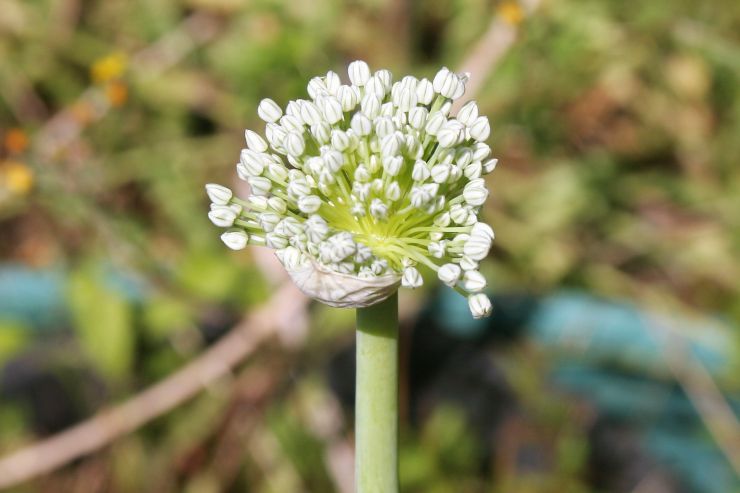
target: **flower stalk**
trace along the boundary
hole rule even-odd
[[[398,345],[399,333],[397,292],[384,301],[372,306],[357,309],[356,356],[355,437],[356,456],[355,463],[356,493],[398,493],[398,360],[399,356]]]

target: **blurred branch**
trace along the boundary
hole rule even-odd
[[[101,448],[117,438],[133,431],[191,398],[219,379],[229,375],[232,368],[254,352],[261,342],[279,330],[295,316],[299,316],[308,300],[290,283],[285,283],[266,304],[249,315],[237,326],[196,359],[174,374],[114,408],[102,412],[88,420],[54,436],[16,452],[0,460],[0,488],[10,487],[60,467]]]
[[[541,0],[527,0],[522,2],[506,1],[500,6],[497,14],[493,18],[487,30],[481,37],[464,60],[458,67],[458,71],[471,73],[471,77],[466,86],[466,96],[471,98],[477,95],[488,77],[502,57],[507,53],[515,41],[518,30],[518,26],[523,20],[525,15],[532,13],[538,6]],[[453,111],[459,109],[466,100],[459,98],[453,105]]]
[[[721,391],[708,371],[692,354],[684,338],[674,330],[664,321],[656,320],[654,326],[660,333],[656,334],[663,348],[666,362],[676,380],[681,386],[707,428],[710,434],[737,474],[740,476],[740,426],[732,409],[724,397]]]

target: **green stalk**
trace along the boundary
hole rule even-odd
[[[355,427],[355,440],[356,456],[355,469],[356,493],[397,493],[399,488],[398,475],[398,304],[397,292],[386,300],[370,307],[357,309]]]

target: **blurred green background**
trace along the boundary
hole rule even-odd
[[[331,69],[346,77],[346,63],[358,57],[400,75],[432,76],[440,66],[460,67],[490,28],[513,33],[514,40],[488,72],[471,74],[483,82],[476,100],[493,125],[491,144],[500,165],[487,179],[493,194],[483,215],[498,233],[494,248],[484,267],[497,313],[487,322],[472,322],[463,299],[427,283],[422,291],[405,295],[401,476],[404,492],[740,492],[740,391],[738,337],[740,319],[740,3],[731,0],[624,2],[615,0],[467,1],[360,0],[345,2],[241,0],[0,0],[0,458],[128,399],[195,360],[276,290],[254,252],[227,252],[206,216],[205,182],[233,183],[244,127],[262,131],[255,107],[264,96],[282,103],[304,96],[307,79]],[[175,409],[72,464],[15,487],[14,491],[135,492],[348,492],[352,483],[352,312],[313,305],[290,333],[266,339],[229,374]]]

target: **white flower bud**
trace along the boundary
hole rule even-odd
[[[486,143],[480,142],[475,142],[472,147],[473,151],[473,160],[482,161],[487,157],[488,157],[491,151],[490,147]]]
[[[289,155],[296,157],[300,157],[304,153],[305,149],[305,142],[303,138],[302,134],[294,131],[290,131],[286,137],[284,145]]]
[[[285,217],[280,221],[279,225],[285,232],[286,236],[291,236],[302,235],[305,230],[305,225],[297,219],[293,217]]]
[[[387,260],[382,259],[377,259],[372,262],[370,267],[373,273],[378,276],[385,273],[388,268]]]
[[[265,134],[267,139],[272,147],[276,150],[280,152],[284,149],[283,142],[287,133],[280,125],[272,123],[266,124]]]
[[[468,164],[463,170],[464,176],[470,180],[478,179],[482,174],[482,166],[480,161],[475,161]]]
[[[321,216],[317,215],[312,215],[306,220],[305,224],[307,233],[311,241],[316,242],[322,241],[326,236],[328,232],[329,228],[327,223]]]
[[[281,218],[278,214],[271,212],[267,212],[263,213],[260,213],[258,217],[260,226],[265,232],[271,232],[275,229],[276,225],[280,222]]]
[[[342,105],[338,99],[332,96],[321,98],[320,103],[321,109],[324,116],[328,123],[333,125],[343,119],[343,110]]]
[[[354,261],[358,263],[364,263],[370,259],[373,255],[371,249],[364,244],[358,243],[357,245],[356,252],[354,257]]]
[[[381,101],[373,94],[366,94],[361,102],[361,109],[362,113],[372,120],[378,116],[380,112]]]
[[[450,99],[457,87],[457,76],[444,67],[438,71],[433,80],[433,87],[434,91]]]
[[[469,148],[464,147],[462,148],[458,148],[455,153],[454,158],[455,164],[463,168],[465,167],[473,161],[473,151]]]
[[[374,76],[377,80],[381,82],[386,92],[389,91],[392,85],[392,75],[390,71],[386,69],[382,69],[375,72]]]
[[[318,196],[314,195],[307,195],[298,199],[298,203],[297,204],[300,211],[306,214],[312,214],[318,211],[321,205],[322,201]]]
[[[296,118],[301,122],[301,105],[304,100],[296,100],[294,101],[289,101],[286,107],[285,111],[285,115],[292,116],[290,117]],[[320,78],[315,78],[318,79]]]
[[[231,190],[223,186],[215,184],[210,183],[205,186],[207,194],[212,203],[219,205],[225,205],[229,203],[233,195]]]
[[[370,71],[369,67],[366,62],[360,60],[356,60],[349,64],[348,71],[348,75],[352,84],[361,87],[366,84],[370,77]]]
[[[244,249],[247,245],[249,238],[248,234],[242,230],[235,229],[233,230],[229,230],[221,235],[221,239],[225,245],[229,248],[233,250],[240,250]]]
[[[475,270],[479,268],[479,263],[476,261],[464,255],[460,259],[459,265],[462,269],[466,271],[471,270]]]
[[[495,234],[491,226],[485,223],[481,222],[476,222],[471,229],[470,236],[473,237],[481,237],[489,239],[491,241],[495,239]]]
[[[329,238],[329,242],[331,246],[332,262],[340,262],[349,257],[353,256],[356,251],[356,245],[350,233],[340,233]]]
[[[381,116],[385,116],[389,117],[394,118],[398,116],[395,107],[392,102],[387,102],[381,105],[380,114]],[[402,127],[403,123],[400,123],[396,120],[393,121],[398,125]]]
[[[355,202],[352,206],[351,211],[352,215],[358,217],[364,217],[366,214],[366,210],[364,204],[360,202]]]
[[[468,297],[468,302],[469,308],[473,317],[477,319],[489,316],[492,310],[492,305],[490,299],[486,295],[481,293],[477,293],[472,295]]]
[[[428,110],[424,107],[416,107],[410,110],[408,118],[409,124],[413,128],[417,130],[421,130],[424,126],[426,122],[428,115]]]
[[[444,228],[450,225],[451,220],[449,212],[445,212],[441,214],[440,214],[434,218],[433,224],[439,227]]]
[[[296,200],[304,196],[309,194],[311,189],[306,180],[304,179],[292,179],[288,184],[287,190],[288,194],[291,198]]]
[[[403,287],[414,289],[419,287],[423,285],[423,280],[418,270],[414,267],[406,267],[403,272],[401,283]]]
[[[478,109],[477,105],[475,101],[469,101],[461,107],[457,114],[456,119],[466,126],[471,126],[475,121],[478,117]]]
[[[312,99],[316,99],[322,95],[328,93],[327,87],[324,81],[321,77],[313,77],[309,82],[307,86],[307,91],[309,95]]]
[[[208,215],[209,218],[214,225],[221,227],[231,227],[234,223],[237,217],[237,213],[230,207],[223,205],[214,205]]]
[[[399,154],[401,147],[401,143],[398,138],[396,134],[389,134],[382,138],[381,143],[381,155],[384,157],[389,157],[396,156]]]
[[[429,116],[425,129],[426,133],[436,136],[439,131],[446,122],[446,118],[441,112],[436,112]]]
[[[371,175],[367,169],[364,165],[360,164],[355,170],[353,175],[356,182],[365,183],[371,179]]]
[[[328,149],[323,152],[321,159],[324,167],[332,173],[338,173],[343,166],[345,162],[344,155],[340,152],[333,149]]]
[[[479,206],[484,204],[488,196],[488,191],[485,187],[483,180],[479,178],[468,182],[464,188],[463,193],[464,198],[467,203],[473,206]]]
[[[436,258],[440,258],[444,257],[446,250],[446,241],[443,240],[439,241],[434,241],[430,242],[427,248],[430,255]]]
[[[451,166],[448,164],[439,164],[432,167],[431,171],[431,175],[432,179],[435,183],[441,184],[447,181],[448,177],[449,178]]]
[[[300,116],[284,115],[280,120],[280,126],[287,132],[291,132],[302,133],[304,128],[304,123]]]
[[[276,250],[275,254],[281,262],[287,269],[291,269],[297,266],[301,263],[301,252],[296,248],[292,246],[287,247],[282,249]]]
[[[266,196],[270,191],[272,187],[272,182],[268,178],[256,176],[250,176],[247,180],[251,188],[252,194],[259,196]]]
[[[269,208],[281,215],[285,214],[287,209],[287,205],[285,201],[281,198],[273,196],[267,199],[267,204]]]
[[[238,178],[245,181],[249,178],[249,173],[243,163],[240,162],[236,164],[236,169]]]
[[[369,197],[370,191],[370,183],[366,183],[354,182],[353,185],[352,192],[356,197],[360,201],[364,202]]]
[[[417,160],[414,165],[412,172],[412,179],[418,182],[422,182],[429,178],[431,174],[426,162],[422,160]]]
[[[491,159],[482,164],[483,172],[483,173],[487,174],[493,171],[496,167],[498,159]]]
[[[456,183],[462,176],[463,172],[461,168],[459,166],[455,165],[451,165],[450,171],[450,175],[448,179],[447,183],[452,184]]]
[[[491,245],[491,240],[485,237],[476,236],[468,239],[463,246],[463,254],[473,260],[478,261],[483,260],[488,255]]]
[[[331,139],[331,143],[332,147],[341,152],[345,151],[350,145],[350,140],[346,133],[340,130],[332,130]]]
[[[368,117],[363,114],[358,112],[354,114],[351,120],[351,127],[355,134],[361,137],[369,134],[372,130],[372,122]]]
[[[311,126],[310,129],[311,135],[313,135],[317,142],[321,144],[325,144],[329,143],[331,136],[331,127],[327,122],[323,121],[319,123]]]
[[[473,270],[469,270],[464,273],[462,281],[462,288],[469,292],[474,293],[481,291],[486,287],[487,283],[485,278],[479,271]]]
[[[357,106],[359,99],[358,95],[353,88],[349,86],[343,85],[338,89],[336,97],[340,101],[343,112],[349,112],[353,110]]]
[[[245,138],[247,146],[250,150],[260,153],[265,152],[268,148],[267,142],[258,134],[256,132],[247,129],[245,132]]]
[[[460,225],[466,222],[469,215],[470,214],[469,209],[458,204],[450,206],[449,215],[450,219],[456,224]]]
[[[335,95],[341,85],[341,79],[338,74],[332,71],[328,71],[324,79],[324,82],[328,92],[333,95]]]
[[[400,198],[401,192],[398,182],[392,180],[388,185],[385,190],[385,198],[393,202],[397,201]]]
[[[417,83],[416,88],[416,93],[418,100],[419,104],[427,105],[431,103],[434,97],[434,90],[433,85],[428,79],[424,78]]]
[[[403,158],[399,156],[395,156],[393,157],[388,157],[383,160],[383,168],[386,173],[390,176],[396,176],[399,174],[403,164]]]
[[[265,243],[269,248],[278,249],[283,249],[289,246],[289,242],[287,238],[281,235],[272,232],[265,235]]]
[[[285,167],[282,162],[270,160],[268,164],[268,168],[267,173],[269,177],[275,180],[282,182],[286,180],[288,174],[288,170]]]
[[[415,92],[415,87],[410,87],[400,91],[399,96],[394,102],[401,111],[407,112],[416,107],[418,101],[417,96]]]
[[[375,174],[377,172],[381,169],[381,163],[377,155],[374,154],[370,156],[370,160],[366,165],[368,169],[368,170],[371,174]]]
[[[395,125],[390,117],[386,116],[382,116],[375,119],[375,132],[378,137],[382,139],[388,136],[393,134],[396,130]]]
[[[376,198],[371,201],[370,207],[370,214],[377,219],[382,220],[387,218],[388,212],[388,207],[381,199]]]
[[[428,191],[423,188],[423,186],[418,185],[414,185],[411,189],[409,196],[411,205],[416,208],[420,208],[426,205],[432,198]]]
[[[446,263],[440,267],[437,274],[439,279],[446,285],[450,287],[454,287],[457,283],[460,277],[461,273],[461,269],[458,265],[450,263]]]
[[[483,116],[479,116],[469,128],[470,136],[475,140],[481,142],[487,140],[490,135],[490,125],[487,117]]]
[[[269,123],[273,123],[279,120],[282,115],[282,110],[272,99],[266,98],[261,101],[258,106],[258,116],[264,121]]]
[[[385,97],[386,93],[386,89],[382,82],[376,76],[372,76],[368,81],[365,86],[365,90],[366,94],[372,94],[381,100]]]
[[[266,197],[262,196],[251,195],[247,198],[250,207],[256,210],[265,210],[268,205],[268,200]]]
[[[240,154],[240,163],[244,166],[247,176],[259,176],[264,172],[265,164],[262,155],[248,149],[243,149]]]
[[[426,191],[425,192],[429,194],[430,198],[432,198],[436,196],[439,190],[439,184],[433,183],[429,183],[421,185],[421,188]]]
[[[447,148],[452,147],[462,142],[465,136],[465,127],[459,122],[455,120],[449,120],[438,130],[437,136],[440,146]]]

